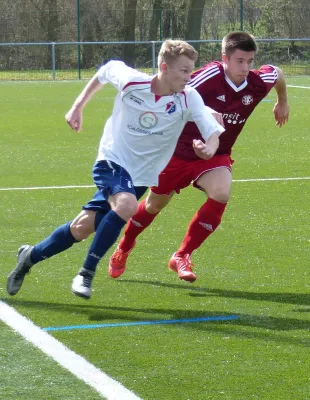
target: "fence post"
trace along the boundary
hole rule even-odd
[[[160,18],[159,31],[160,41],[162,41],[163,35],[163,20],[162,22],[163,14],[163,10],[161,5],[160,10]]]
[[[80,38],[80,0],[76,0],[77,16],[77,33],[78,51],[78,57],[77,61],[78,65],[78,78],[80,81],[81,77],[81,57]]]
[[[244,11],[243,0],[240,0],[240,31],[243,31],[244,25]]]
[[[52,80],[55,81],[56,79],[56,61],[55,48],[55,44],[57,43],[53,42],[51,43],[52,55]]]
[[[156,59],[155,48],[156,42],[154,41],[152,41],[152,72],[154,76],[156,72]]]

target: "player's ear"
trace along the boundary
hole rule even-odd
[[[165,62],[164,61],[161,65],[161,68],[162,72],[167,72],[168,68],[168,64]]]
[[[228,58],[226,54],[222,54],[222,60],[225,64],[226,62],[227,64]]]

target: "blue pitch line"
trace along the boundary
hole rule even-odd
[[[52,327],[42,328],[42,330],[47,331],[62,331],[66,330],[87,329],[103,328],[112,327],[128,326],[145,325],[154,325],[165,324],[188,323],[192,323],[208,321],[226,321],[238,319],[240,317],[235,315],[229,316],[223,316],[207,317],[184,319],[166,320],[144,321],[135,322],[115,323],[98,324],[86,325],[78,325],[68,326]]]

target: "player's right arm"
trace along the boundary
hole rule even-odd
[[[71,108],[66,115],[65,118],[70,127],[78,132],[82,129],[82,112],[86,104],[90,101],[94,94],[102,88],[105,83],[110,82],[119,92],[137,72],[125,64],[121,61],[112,60],[102,66],[88,83],[74,102]]]
[[[82,128],[82,113],[83,109],[88,102],[93,96],[96,92],[102,88],[103,84],[99,82],[97,73],[89,82],[74,102],[71,108],[65,116],[66,121],[73,130],[80,132]]]

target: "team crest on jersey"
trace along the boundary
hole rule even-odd
[[[249,104],[253,103],[253,97],[250,95],[246,95],[242,97],[242,103],[245,105],[251,105]]]
[[[158,123],[158,119],[154,112],[147,111],[149,112],[144,112],[144,113],[140,115],[139,120],[140,126],[146,129],[150,129],[154,128],[157,124]]]
[[[169,102],[168,104],[167,102],[166,108],[166,112],[169,114],[171,114],[176,111],[176,104],[173,102]]]

